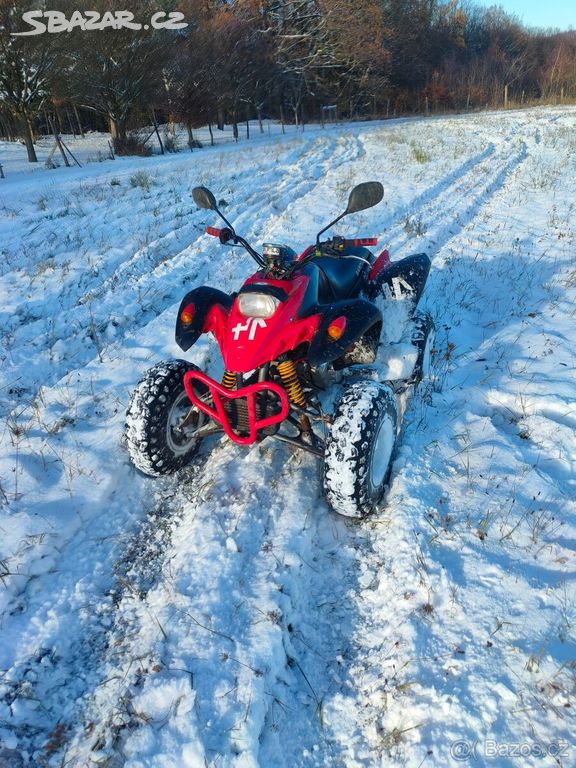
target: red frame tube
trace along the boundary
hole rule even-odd
[[[254,443],[257,439],[259,430],[271,425],[282,421],[288,416],[290,409],[289,399],[285,390],[279,385],[272,382],[260,382],[235,390],[229,390],[202,372],[198,371],[190,371],[185,374],[183,379],[186,392],[191,402],[204,413],[221,425],[227,436],[236,443],[246,445]],[[246,397],[248,407],[249,435],[245,437],[240,436],[235,433],[230,423],[223,404],[223,400],[231,400]],[[272,391],[279,398],[281,407],[279,413],[259,420],[256,417],[256,406],[255,399],[257,393],[265,390]],[[201,399],[194,390],[192,381],[197,381],[209,388],[214,404],[214,409]]]

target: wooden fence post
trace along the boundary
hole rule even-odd
[[[165,153],[163,144],[159,133],[158,126],[155,114],[155,110],[151,108],[151,115],[155,132],[159,143],[161,154],[164,155]]]
[[[50,122],[55,140],[57,146],[60,151],[66,167],[71,167],[64,149],[62,145],[58,131],[56,130],[56,126],[55,122],[50,119]]]

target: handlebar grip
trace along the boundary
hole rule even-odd
[[[345,240],[346,246],[358,247],[367,246],[376,246],[378,242],[378,238],[356,238],[358,239]]]
[[[207,227],[205,231],[206,231],[206,235],[207,234],[214,237],[220,237],[221,233],[222,230],[214,227]]]
[[[327,240],[324,244],[327,248],[343,254],[346,249],[349,248],[371,246],[376,246],[378,242],[378,238],[370,237],[372,238],[362,238],[346,239],[340,236],[336,236],[331,239]]]

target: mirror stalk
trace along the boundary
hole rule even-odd
[[[261,267],[265,267],[265,263],[263,259],[250,245],[245,239],[237,235],[234,228],[219,209],[213,194],[207,187],[195,187],[192,191],[192,196],[196,205],[200,208],[215,211],[224,222],[230,231],[234,244],[241,244]]]
[[[320,236],[327,230],[333,226],[345,216],[349,214],[358,212],[377,205],[383,199],[384,189],[380,182],[373,181],[359,184],[354,187],[350,193],[346,210],[317,234],[316,241],[317,248],[320,242]]]
[[[333,226],[345,216],[348,214],[348,211],[346,210],[334,220],[325,227],[317,234],[316,239],[316,245],[318,246],[320,241],[320,237],[322,234]]]
[[[252,256],[259,266],[264,267],[265,263],[261,256],[255,251],[245,239],[237,235],[233,227],[230,223],[217,207],[212,208],[227,225],[231,232],[233,241],[243,246],[248,253]]]
[[[231,224],[221,212],[218,207],[214,207],[213,209],[220,217],[231,231],[234,237],[236,237],[236,233],[233,226]]]

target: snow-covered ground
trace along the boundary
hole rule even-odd
[[[293,766],[513,766],[575,766],[576,646],[576,369],[576,108],[553,109],[317,128],[148,159],[121,159],[29,173],[9,145],[0,145],[6,177],[0,183],[0,766],[99,766],[135,768]],[[176,309],[184,291],[203,283],[233,291],[253,268],[246,253],[221,248],[202,232],[216,217],[192,204],[190,189],[199,184],[210,186],[239,231],[253,242],[287,241],[300,251],[343,206],[352,185],[371,178],[384,182],[385,202],[340,224],[341,234],[378,235],[395,258],[426,249],[434,261],[423,303],[437,319],[436,390],[423,390],[410,401],[391,488],[380,514],[358,524],[336,517],[322,500],[320,462],[269,439],[249,449],[212,439],[196,463],[171,479],[145,479],[130,466],[120,438],[130,392],[142,373],[159,359],[182,356],[172,337]],[[222,372],[217,349],[205,338],[192,349],[189,358],[215,376]],[[69,145],[87,160],[80,138]]]
[[[60,168],[66,165],[52,135],[39,136],[35,146],[38,161],[35,165],[29,163],[24,145],[19,142],[5,142],[0,140],[0,164],[6,177],[11,177],[16,174],[44,171],[48,167]],[[67,154],[68,162],[74,167],[109,161],[113,154],[110,133],[87,132],[83,138],[65,135],[61,137],[65,150],[69,150],[71,154]],[[164,125],[159,127],[159,134],[168,154],[172,151],[190,151],[188,147],[188,133],[183,125]],[[193,139],[201,148],[220,145],[234,142],[232,127],[227,125],[222,130],[212,127],[212,137],[207,127],[193,130]],[[284,135],[280,123],[264,119],[261,126],[255,121],[250,121],[248,129],[251,138],[274,137],[293,134],[299,130],[296,126],[284,126]],[[160,154],[160,149],[156,134],[153,129],[142,129],[135,132],[153,154]],[[246,124],[239,124],[239,141],[245,140],[247,133]],[[198,146],[191,151],[197,152]]]

